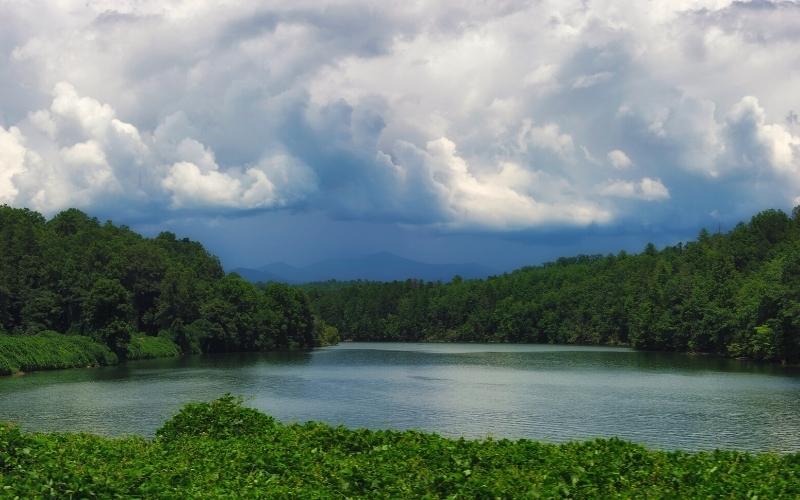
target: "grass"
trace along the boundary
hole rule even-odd
[[[800,455],[751,454],[726,451],[693,453],[656,451],[616,439],[548,445],[526,440],[454,440],[422,432],[351,430],[318,423],[282,424],[228,396],[213,402],[188,405],[160,429],[153,441],[137,437],[111,439],[83,434],[30,434],[8,425],[0,425],[0,495],[11,497],[77,498],[89,497],[231,498],[701,498],[797,498],[800,494]]]
[[[181,352],[178,346],[169,338],[140,335],[132,337],[127,349],[127,360],[133,360],[174,357],[180,356]]]
[[[87,337],[82,336],[64,335],[53,332],[45,332],[32,336],[21,336],[0,334],[0,375],[8,375],[20,372],[116,364],[118,360],[116,355],[105,346]]]
[[[118,357],[105,345],[85,336],[65,335],[54,332],[43,332],[36,335],[9,335],[0,333],[0,375],[8,375],[24,372],[93,366],[113,365],[118,363]],[[176,344],[167,338],[146,336],[133,336],[128,346],[127,359],[132,360],[180,356],[180,350]]]

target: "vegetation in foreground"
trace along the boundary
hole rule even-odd
[[[85,434],[28,434],[11,425],[0,425],[0,489],[2,496],[26,498],[152,497],[387,498],[551,498],[666,498],[797,498],[800,493],[800,455],[752,454],[722,451],[695,453],[654,451],[616,439],[560,444],[545,444],[524,440],[453,440],[418,432],[352,430],[315,423],[285,425],[253,409],[241,407],[237,400],[229,396],[210,403],[188,405],[162,427],[153,441],[137,437],[111,439]]]
[[[413,280],[389,283],[329,283],[307,286],[315,310],[323,320],[335,326],[345,339],[379,341],[442,341],[564,343],[629,345],[637,349],[711,353],[725,356],[800,363],[800,206],[790,216],[779,210],[764,211],[726,233],[711,234],[704,229],[695,241],[658,250],[651,244],[638,255],[578,256],[483,280],[454,280],[449,283],[425,283]]]

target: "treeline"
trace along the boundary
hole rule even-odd
[[[462,341],[563,343],[627,345],[640,349],[711,353],[735,357],[794,362],[800,361],[800,206],[790,216],[779,210],[766,210],[724,234],[711,234],[704,229],[695,241],[658,250],[650,244],[638,255],[577,256],[483,280],[465,281],[457,278],[449,283],[425,283],[413,280],[389,283],[327,283],[307,287],[315,310],[347,339],[377,341]]]
[[[175,342],[184,353],[266,350],[310,347],[322,342],[335,342],[337,335],[334,329],[315,319],[307,296],[302,290],[279,284],[257,287],[232,274],[226,276],[218,259],[207,252],[199,243],[164,232],[152,239],[143,237],[123,226],[100,222],[75,209],[66,210],[48,220],[34,211],[0,206],[0,330],[13,335],[30,335],[45,331],[87,336],[103,343],[122,359],[133,353],[146,357],[148,348],[163,352],[172,352],[168,345],[143,339],[135,340],[138,335],[168,339]]]

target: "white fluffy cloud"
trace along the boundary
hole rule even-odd
[[[630,168],[633,164],[632,160],[630,159],[624,151],[617,149],[610,151],[607,155],[608,160],[615,169],[622,170]]]
[[[445,137],[427,143],[424,152],[411,145],[405,145],[409,149],[401,158],[400,168],[405,171],[411,169],[420,179],[426,190],[433,193],[440,207],[442,222],[457,226],[476,225],[483,228],[506,229],[517,229],[548,224],[583,225],[608,222],[611,214],[594,204],[567,199],[562,201],[552,201],[555,193],[551,192],[550,201],[538,200],[533,194],[538,188],[554,186],[540,186],[547,181],[537,172],[528,171],[513,163],[504,164],[491,174],[477,175],[458,153],[455,144]]]
[[[22,144],[22,138],[18,128],[13,128],[6,130],[0,127],[0,202],[5,203],[13,203],[16,199],[18,192],[14,178],[18,175],[25,173],[25,160],[26,150]]]
[[[572,137],[568,134],[562,133],[558,125],[553,123],[550,123],[543,126],[534,126],[530,119],[525,119],[518,135],[518,144],[521,151],[528,152],[529,147],[537,148],[548,150],[561,156],[566,157],[572,154],[574,150],[574,145]]]
[[[601,186],[600,191],[603,195],[614,197],[623,198],[636,199],[648,201],[662,201],[670,198],[669,192],[660,179],[654,179],[646,177],[638,181],[611,180]]]
[[[746,96],[730,110],[726,118],[725,131],[728,138],[728,156],[726,160],[732,164],[750,168],[771,168],[778,172],[788,174],[793,181],[800,181],[796,176],[800,173],[800,136],[794,136],[784,125],[768,123],[765,112],[756,97]]]
[[[335,217],[378,219],[414,224],[505,230],[557,225],[582,226],[641,218],[651,221],[650,209],[662,215],[735,211],[742,196],[764,205],[789,205],[800,196],[800,124],[784,118],[799,111],[800,66],[791,63],[800,49],[800,3],[790,2],[710,0],[594,2],[581,1],[419,2],[374,5],[360,0],[227,2],[224,8],[213,2],[93,1],[65,0],[46,4],[5,3],[0,50],[0,202],[28,206],[49,213],[72,205],[109,214],[132,211],[152,218],[284,208],[325,210]],[[691,198],[698,184],[709,194],[701,199]],[[620,178],[609,179],[610,166]]]
[[[284,155],[263,156],[256,164],[220,169],[213,150],[186,134],[192,131],[175,126],[175,116],[170,116],[153,132],[141,133],[138,128],[117,118],[115,110],[109,105],[78,94],[72,85],[62,82],[55,86],[50,107],[30,112],[18,125],[7,130],[0,129],[0,202],[28,206],[48,213],[72,206],[90,209],[98,205],[111,210],[123,208],[132,204],[157,211],[163,208],[209,212],[281,207],[299,199],[315,185],[313,175],[305,165]]]
[[[197,164],[183,160],[172,165],[161,184],[170,194],[170,208],[179,209],[213,210],[218,209],[258,209],[282,207],[302,198],[304,191],[313,188],[313,173],[309,173],[307,167],[290,161],[286,158],[266,158],[258,165],[244,169],[231,168],[221,171],[215,162],[204,155],[204,161]],[[293,184],[299,184],[299,193],[293,191]],[[299,176],[301,182],[296,182]]]

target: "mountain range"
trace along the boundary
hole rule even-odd
[[[328,259],[307,266],[297,267],[281,262],[276,262],[257,268],[238,268],[231,270],[251,282],[266,282],[273,281],[296,284],[333,280],[342,281],[364,280],[375,281],[391,281],[411,279],[421,279],[427,281],[449,281],[457,275],[465,279],[484,278],[497,273],[494,269],[475,263],[449,264],[431,264],[404,258],[388,252],[382,252],[356,258]]]

